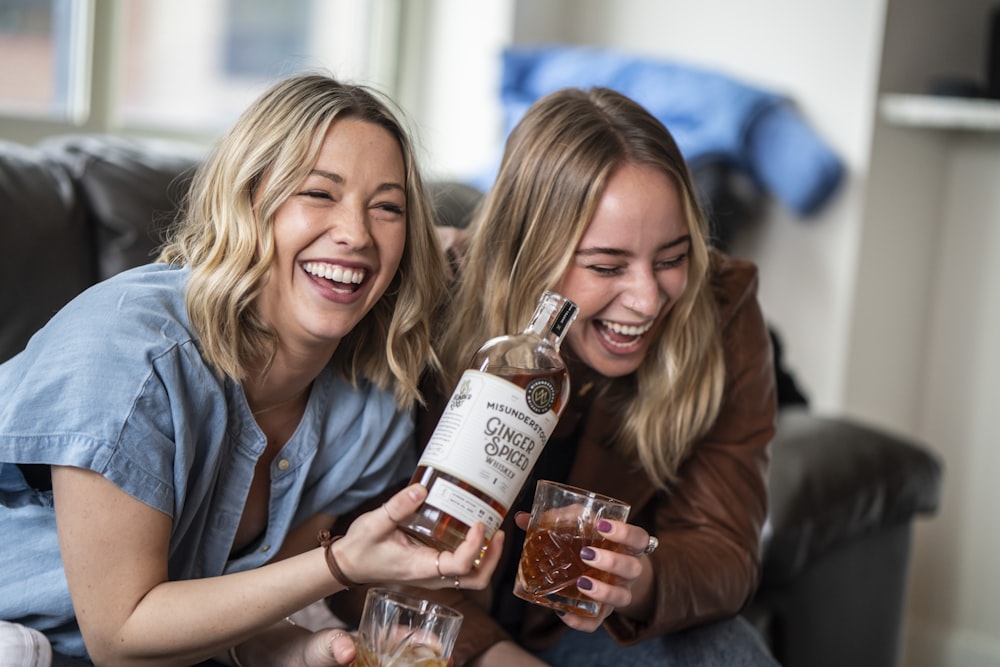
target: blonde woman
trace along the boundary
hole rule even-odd
[[[6,629],[46,637],[58,655],[114,665],[190,665],[214,656],[233,665],[347,665],[355,655],[351,639],[340,629],[311,633],[282,621],[290,614],[321,598],[365,582],[406,582],[426,586],[483,588],[495,564],[495,556],[474,569],[482,526],[453,554],[413,546],[394,526],[425,497],[420,486],[402,490],[375,511],[362,515],[336,542],[320,532],[339,516],[409,476],[413,469],[411,408],[420,401],[417,380],[432,356],[426,315],[440,302],[445,272],[410,142],[388,102],[369,90],[320,75],[302,75],[277,83],[250,107],[217,146],[196,176],[184,215],[157,262],[117,275],[76,298],[35,336],[24,351],[0,367],[0,534],[0,616]],[[17,464],[40,464],[51,468],[51,489],[30,487]]]
[[[528,510],[535,479],[556,479],[631,502],[630,524],[607,522],[598,528],[626,552],[584,548],[582,558],[622,578],[616,587],[583,576],[578,589],[605,605],[598,619],[556,614],[520,601],[510,593],[523,531],[508,527],[508,544],[492,583],[492,602],[480,605],[481,597],[438,593],[466,613],[456,663],[499,665],[549,663],[555,665],[774,665],[758,636],[736,615],[753,596],[760,572],[760,535],[766,512],[766,470],[777,405],[770,342],[756,297],[756,268],[711,250],[705,218],[697,203],[689,172],[668,130],[642,107],[614,91],[565,89],[537,101],[510,136],[496,182],[480,207],[450,309],[452,314],[437,346],[445,371],[435,404],[448,394],[477,345],[495,335],[518,330],[529,317],[538,294],[550,288],[576,302],[580,311],[561,348],[571,367],[573,396],[521,497],[518,509]],[[436,409],[420,418],[425,438],[435,424]]]

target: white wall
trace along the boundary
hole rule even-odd
[[[923,440],[940,456],[946,467],[942,507],[936,518],[917,521],[903,664],[918,667],[1000,665],[1000,538],[992,509],[1000,504],[1000,486],[993,481],[1000,465],[993,405],[1000,394],[1000,269],[993,258],[1000,254],[1000,135],[892,127],[878,117],[880,92],[923,92],[930,77],[945,74],[981,77],[985,64],[986,18],[993,0],[698,0],[481,0],[477,4],[510,19],[501,26],[464,11],[462,26],[438,16],[436,39],[448,40],[453,32],[474,33],[489,46],[477,55],[462,51],[462,58],[486,57],[485,78],[494,84],[497,72],[493,61],[509,32],[516,44],[562,42],[610,46],[716,68],[760,86],[788,93],[811,124],[843,157],[850,173],[840,194],[817,217],[803,221],[774,204],[762,224],[741,239],[736,251],[756,259],[762,272],[761,299],[767,314],[785,339],[788,361],[819,412],[851,415]],[[465,90],[460,104],[469,112],[421,118],[431,154],[456,158],[434,165],[440,172],[453,174],[490,157],[492,148],[481,139],[499,128],[493,101],[479,98],[497,90],[457,75],[453,55],[437,59],[431,77],[436,95]],[[418,0],[443,7],[458,0]]]
[[[913,667],[1000,665],[1000,522],[995,515],[1000,499],[996,476],[1000,468],[1000,450],[997,446],[996,404],[1000,393],[1000,267],[995,258],[1000,251],[1000,190],[1000,136],[973,134],[953,136],[944,155],[946,165],[945,192],[932,272],[937,277],[928,294],[932,315],[926,323],[927,354],[920,407],[923,436],[935,444],[946,460],[946,479],[941,510],[935,521],[919,524],[913,562],[910,641]]]
[[[416,134],[424,149],[422,164],[430,176],[464,178],[487,166],[497,149],[501,127],[501,113],[496,102],[499,90],[501,49],[512,40],[513,8],[511,0],[485,0],[473,2],[462,0],[406,0],[403,4],[403,20],[402,68],[397,98],[415,125]]]

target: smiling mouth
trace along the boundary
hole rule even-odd
[[[305,271],[315,277],[327,280],[331,283],[333,288],[339,291],[347,291],[352,292],[356,291],[365,278],[367,272],[363,269],[355,269],[319,262],[306,262],[302,266]]]
[[[607,343],[613,347],[621,349],[626,349],[634,345],[647,332],[652,328],[654,322],[650,322],[643,325],[629,325],[603,320],[595,320],[595,327],[598,332]]]

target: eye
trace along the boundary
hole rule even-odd
[[[400,205],[389,202],[381,203],[376,206],[377,209],[396,215],[402,215],[405,213],[405,209]]]
[[[331,200],[333,199],[332,195],[328,192],[323,190],[306,190],[298,193],[301,197],[302,196],[309,198]]]
[[[601,276],[615,276],[620,275],[625,268],[620,266],[596,265],[589,265],[585,268]]]
[[[655,265],[656,270],[669,270],[681,266],[686,263],[688,257],[688,253],[683,253],[683,254],[667,259],[657,261]]]

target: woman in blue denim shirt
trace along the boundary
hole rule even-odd
[[[416,509],[426,492],[418,486],[409,487],[354,522],[343,538],[317,547],[317,535],[339,516],[409,476],[413,471],[411,406],[420,399],[417,381],[430,358],[428,316],[443,294],[444,268],[410,141],[387,102],[369,90],[317,75],[303,75],[278,83],[249,108],[213,151],[195,178],[185,211],[156,263],[125,272],[90,289],[61,310],[18,355],[0,367],[0,515],[0,618],[8,630],[43,633],[57,653],[102,664],[190,665],[214,656],[234,664],[333,665],[350,663],[355,648],[343,630],[309,631],[281,622],[291,613],[357,582],[402,582],[427,587],[483,588],[495,566],[498,547],[475,569],[481,525],[454,554],[411,545],[392,520]],[[52,489],[33,488],[18,464],[50,465]]]

